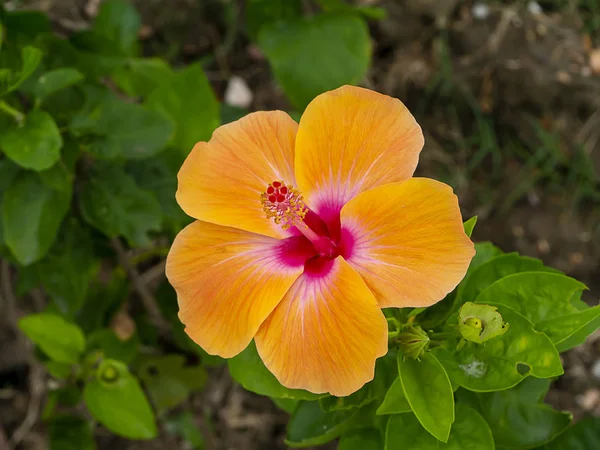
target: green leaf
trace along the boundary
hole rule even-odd
[[[321,409],[318,402],[301,401],[293,413],[287,427],[286,440],[286,444],[292,447],[309,447],[324,444],[338,437],[342,434],[349,430],[357,423],[357,419],[361,417],[361,410],[357,409],[341,411],[325,412]]]
[[[422,427],[414,414],[402,414],[391,416],[388,422],[385,443],[385,450],[394,450],[398,449],[409,450],[495,450],[494,442],[490,428],[478,412],[465,404],[456,403],[456,419],[452,427],[447,443],[440,442],[434,438]]]
[[[542,261],[534,258],[524,257],[514,253],[509,253],[492,258],[485,263],[472,270],[460,287],[458,291],[459,303],[467,301],[474,301],[482,291],[498,280],[510,275],[522,272],[543,271],[555,271],[552,269],[545,268]]]
[[[597,318],[600,318],[600,305],[591,308],[576,312],[571,314],[540,322],[536,326],[537,330],[545,333],[552,341],[556,345],[560,344],[576,334],[586,329],[591,324],[590,335],[594,330],[594,324],[600,325]]]
[[[586,417],[567,429],[567,431],[562,434],[557,438],[542,448],[541,446],[538,450],[588,450],[600,448],[600,418],[596,417]]]
[[[189,367],[185,366],[185,357],[181,355],[172,354],[159,357],[147,358],[141,366],[139,372],[140,379],[145,385],[154,406],[159,413],[173,408],[185,401],[192,392],[199,390],[203,387],[207,379],[207,374],[205,369],[201,366]]]
[[[340,440],[337,450],[383,450],[383,444],[378,430],[369,428],[368,429],[357,431],[343,435]]]
[[[69,208],[71,196],[71,192],[64,192],[53,190],[43,184],[35,173],[29,172],[22,172],[13,182],[5,192],[2,207],[2,218],[4,238],[13,255],[21,264],[26,265],[33,263],[45,256],[55,240],[61,223]]]
[[[3,130],[0,136],[0,148],[12,161],[25,168],[40,171],[49,168],[59,160],[62,143],[62,139],[57,126],[52,117],[46,112],[39,110],[34,110],[25,116],[23,124],[16,124],[8,130]]]
[[[127,94],[132,97],[147,97],[154,89],[165,87],[172,83],[175,76],[173,71],[166,61],[159,58],[132,58],[127,60],[124,66],[113,72],[112,78],[116,85]]]
[[[76,325],[68,322],[60,316],[49,313],[40,313],[26,316],[19,321],[19,326],[24,333],[45,353],[54,361],[61,363],[67,363],[74,364],[78,363],[85,348],[85,338],[80,328]]]
[[[246,18],[245,22],[249,35],[255,41],[262,26],[271,24],[275,22],[288,20],[298,18],[302,16],[302,4],[301,0],[248,0],[245,8]]]
[[[173,76],[169,84],[153,91],[148,98],[146,104],[150,107],[166,114],[171,120],[175,127],[175,133],[171,143],[184,155],[188,154],[197,142],[209,140],[215,128],[220,124],[219,104],[200,64],[193,64],[178,72]]]
[[[126,366],[118,361],[110,360],[104,360],[99,367],[97,377],[87,382],[84,389],[84,401],[92,416],[112,432],[118,435],[131,439],[151,439],[157,436],[157,429],[153,412],[147,399],[137,380],[130,374]],[[116,378],[109,382],[101,377],[109,370],[114,370],[110,374],[116,373]]]
[[[295,409],[300,401],[300,400],[286,398],[282,398],[270,397],[270,398],[276,406],[291,415]]]
[[[469,268],[470,271],[474,270],[477,267],[495,257],[504,253],[497,247],[490,242],[480,242],[475,244],[476,253],[471,262]]]
[[[15,11],[5,12],[2,17],[2,21],[6,32],[6,42],[17,43],[21,45],[25,43],[32,43],[38,35],[52,32],[52,27],[48,15],[38,11],[29,11],[17,10]]]
[[[508,331],[502,336],[488,341],[483,345],[469,343],[459,351],[455,352],[439,347],[433,350],[444,366],[454,384],[462,386],[470,390],[484,392],[507,389],[516,385],[525,377],[529,375],[540,378],[548,378],[561,375],[563,371],[558,352],[548,337],[544,334],[535,330],[532,324],[524,317],[515,311],[503,305],[493,304],[489,304],[497,307],[504,320],[510,324]],[[529,371],[525,374],[520,374],[517,365],[523,365],[529,367]]]
[[[397,375],[397,359],[395,354],[389,353],[376,361],[375,372],[373,380],[364,385],[362,388],[346,397],[337,397],[329,395],[319,399],[320,406],[326,412],[337,410],[344,410],[362,407],[368,404],[384,397],[387,390]]]
[[[36,264],[35,267],[39,280],[43,285],[46,291],[63,314],[73,315],[80,309],[87,294],[89,285],[99,270],[100,262],[94,258],[92,241],[88,231],[78,220],[72,218],[63,224],[59,237],[46,258]]]
[[[42,52],[37,48],[30,46],[25,46],[21,51],[22,67],[20,72],[14,76],[4,77],[0,77],[0,96],[16,90],[22,83],[30,77],[40,64],[42,57]]]
[[[71,415],[61,415],[53,418],[48,425],[49,449],[52,450],[95,450],[96,447],[92,432],[92,428],[90,422],[79,416]]]
[[[189,217],[186,215],[176,201],[177,179],[177,173],[182,163],[179,152],[168,150],[154,157],[141,161],[132,162],[127,165],[127,172],[131,174],[139,186],[146,191],[152,192],[159,203],[161,207],[163,215],[163,223],[171,228],[174,232],[178,232],[185,225],[190,221]]]
[[[584,343],[588,337],[600,328],[600,318],[596,318],[596,319],[589,323],[569,337],[556,345],[558,351],[562,353],[570,349],[580,345]]]
[[[73,132],[80,135],[89,135],[93,137],[90,147],[90,151],[101,158],[110,159],[120,158],[127,159],[141,159],[149,157],[164,149],[168,142],[173,131],[173,126],[166,116],[162,113],[137,104],[122,101],[106,89],[101,89],[94,86],[87,86],[85,90],[86,96],[86,103],[83,108],[71,121],[70,127]]]
[[[542,321],[551,319],[578,312],[569,300],[574,294],[586,289],[585,285],[574,279],[557,273],[535,272],[526,272],[507,276],[495,282],[485,289],[476,299],[476,303],[497,304],[508,306],[526,317],[535,324]]]
[[[384,399],[384,400],[377,410],[377,415],[383,415],[404,413],[412,411],[411,407],[406,398],[402,384],[399,378],[397,377],[388,390]]]
[[[304,390],[296,389],[289,389],[282,386],[271,372],[266,368],[257,351],[253,340],[245,350],[236,356],[228,360],[228,365],[231,376],[247,390],[266,396],[280,398],[286,398],[302,400],[315,400],[324,395],[314,394]]]
[[[427,431],[440,441],[447,442],[454,419],[454,398],[452,384],[443,366],[432,353],[426,353],[419,361],[409,358],[404,359],[399,353],[398,357],[399,377],[407,400],[419,421]]]
[[[59,68],[46,73],[39,77],[34,84],[31,91],[40,102],[52,94],[67,87],[71,86],[80,82],[84,79],[84,75],[75,68]]]
[[[105,358],[113,359],[121,361],[127,364],[133,362],[138,353],[140,344],[139,339],[136,334],[124,342],[111,329],[103,328],[95,331],[88,335],[87,350],[89,352],[96,350],[100,350]]]
[[[528,378],[514,388],[497,392],[476,395],[476,403],[480,411],[492,430],[497,446],[513,448],[530,448],[545,444],[560,434],[569,426],[571,419],[571,413],[555,411],[548,405],[539,403],[548,386],[546,381],[533,378]],[[562,447],[566,449],[571,447]]]
[[[470,238],[472,235],[473,230],[477,222],[477,216],[474,216],[463,223],[465,224],[463,224],[466,235]]]
[[[128,2],[120,0],[109,0],[102,3],[93,25],[94,32],[103,36],[116,44],[118,49],[125,55],[134,55],[137,51],[137,44],[138,36],[141,26],[141,18],[132,4]]]
[[[305,108],[312,99],[318,95],[346,84],[356,84],[366,75],[370,62],[371,48],[369,32],[364,19],[353,14],[327,13],[311,17],[275,23],[262,28],[259,34],[258,43],[266,55],[280,84],[293,105],[300,109]]]
[[[133,179],[120,168],[113,166],[105,166],[97,169],[89,175],[82,187],[79,198],[79,206],[85,220],[111,238],[119,236],[125,237],[131,246],[144,246],[150,244],[149,232],[159,230],[161,222],[161,208],[155,198],[149,193],[139,188]]]

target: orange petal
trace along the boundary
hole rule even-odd
[[[351,266],[355,268],[375,295],[381,307],[424,307],[434,304],[455,288],[464,276],[474,253],[474,245],[465,234],[457,198],[450,187],[434,180],[423,178],[413,178],[402,182],[389,184],[364,192],[345,205],[341,212],[342,233],[349,244],[347,259]]]
[[[372,294],[356,272],[339,256],[330,263],[329,271],[325,275],[303,274],[292,286],[282,301],[260,328],[255,338],[258,351],[266,366],[277,378],[281,384],[289,388],[305,389],[314,393],[330,393],[337,396],[346,396],[356,391],[367,382],[373,379],[375,360],[387,352],[387,323]]]
[[[280,240],[228,227],[198,221],[188,226],[178,234],[168,256],[166,269],[167,277],[177,293],[180,310],[179,317],[186,327],[187,334],[208,353],[226,357],[234,356],[243,350],[250,342],[261,324],[281,300],[294,281],[302,272],[305,259],[304,251],[311,251],[304,244],[308,242],[302,236]]]
[[[421,129],[406,107],[397,99],[362,88],[351,86],[345,86],[316,97],[307,107],[301,118],[296,141],[296,177],[298,185],[310,207],[326,220],[330,214],[335,217],[343,205],[361,192],[379,185],[405,180],[413,175],[424,140]]]
[[[280,237],[288,234],[266,217],[261,204],[260,196],[272,181],[282,180],[291,185],[295,185],[294,166],[294,144],[298,124],[282,111],[252,113],[237,121],[220,127],[215,131],[209,142],[198,142],[185,161],[178,175],[177,201],[187,214],[197,219],[221,225],[230,226],[274,237]]]

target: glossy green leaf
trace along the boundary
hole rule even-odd
[[[493,304],[501,304],[509,307],[526,317],[535,324],[542,321],[561,317],[578,311],[569,300],[574,294],[586,289],[585,285],[574,279],[557,273],[535,272],[526,272],[507,276],[493,283],[477,296],[476,303]]]
[[[558,352],[548,337],[544,334],[535,330],[532,324],[524,317],[506,306],[495,304],[504,320],[510,324],[508,331],[502,336],[489,340],[483,345],[469,343],[459,351],[455,352],[439,347],[433,351],[442,363],[454,383],[470,390],[484,392],[506,389],[516,385],[526,376],[530,375],[540,378],[548,378],[561,375],[563,370]],[[529,366],[529,371],[525,374],[520,374],[517,365]]]
[[[459,302],[462,303],[466,301],[475,301],[479,294],[489,286],[498,280],[512,274],[524,272],[553,270],[544,268],[543,262],[537,259],[521,256],[515,253],[510,253],[497,256],[480,265],[470,272],[468,278],[462,283],[458,290]]]
[[[537,449],[539,450],[591,450],[600,448],[600,418],[596,417],[586,417],[581,420],[569,428],[557,438],[544,446]]]
[[[384,400],[377,410],[377,415],[383,415],[404,413],[412,411],[411,407],[406,398],[402,384],[399,378],[397,378],[390,387],[387,392]]]
[[[293,413],[287,427],[286,440],[286,444],[292,447],[309,447],[324,444],[338,437],[353,427],[361,416],[361,409],[328,412],[324,412],[320,407],[318,402],[301,401]]]
[[[15,124],[9,129],[1,131],[0,138],[0,148],[8,158],[24,168],[40,171],[49,168],[59,160],[61,147],[63,142],[57,126],[52,117],[46,112],[39,110],[34,110],[26,115],[22,124]]]
[[[45,256],[55,240],[61,223],[69,207],[72,193],[53,190],[43,184],[35,173],[29,172],[23,172],[17,177],[4,193],[2,205],[2,219],[4,239],[14,256],[21,264],[26,265],[33,263]]]
[[[145,359],[139,370],[139,377],[146,387],[153,404],[157,411],[160,412],[174,408],[186,400],[191,393],[202,388],[207,380],[207,374],[205,369],[201,366],[185,366],[185,356],[176,354],[154,357]]]
[[[474,216],[463,223],[465,224],[463,224],[465,232],[468,237],[471,237],[475,226],[477,222],[477,216]]]
[[[19,73],[14,74],[6,72],[6,76],[0,77],[0,96],[13,91],[20,87],[22,83],[30,77],[40,64],[42,57],[42,52],[37,48],[30,46],[25,46],[21,51],[22,68]]]
[[[88,231],[78,220],[71,218],[65,222],[59,233],[59,237],[47,256],[34,266],[39,280],[56,305],[63,314],[73,315],[79,310],[87,294],[89,285],[99,270],[100,262],[94,257],[92,241]]]
[[[154,90],[149,96],[146,103],[150,107],[160,111],[170,118],[175,127],[172,143],[183,155],[187,155],[197,142],[209,140],[215,128],[220,124],[219,104],[204,72],[200,64],[192,64],[174,75],[168,85],[163,86],[159,89]]]
[[[594,324],[598,324],[598,318],[600,318],[600,305],[597,306],[552,319],[539,322],[536,326],[537,330],[545,333],[552,341],[556,345],[560,344],[592,324],[590,335],[593,331]]]
[[[113,237],[124,236],[132,246],[144,246],[150,244],[149,232],[159,230],[161,222],[161,208],[157,201],[150,193],[139,188],[133,179],[120,168],[115,166],[104,166],[91,173],[81,189],[79,200],[79,206],[85,220],[108,236]]]
[[[71,415],[60,415],[55,417],[49,422],[48,427],[49,450],[95,450],[96,447],[92,432],[92,427],[89,421],[79,416]]]
[[[427,353],[419,360],[404,358],[399,354],[398,360],[399,376],[406,398],[412,410],[425,429],[440,441],[447,442],[451,427],[454,420],[454,398],[452,384],[443,366],[432,353]]]
[[[97,377],[87,382],[84,389],[84,401],[92,416],[112,432],[118,435],[131,439],[151,439],[157,436],[157,429],[153,412],[147,399],[137,380],[131,375],[124,364],[113,360],[104,360],[99,367]],[[115,375],[113,380],[109,382],[100,377],[110,369],[115,370],[109,375]]]
[[[162,113],[141,105],[123,101],[106,89],[89,86],[85,89],[86,97],[86,103],[83,108],[71,121],[70,127],[73,132],[79,135],[88,135],[93,138],[89,147],[90,152],[104,159],[141,159],[149,157],[164,149],[172,135],[174,127],[166,116]]]
[[[379,431],[375,429],[367,428],[367,429],[345,434],[341,437],[337,450],[383,450],[383,443]]]
[[[474,409],[464,404],[456,403],[456,419],[452,427],[447,443],[440,442],[426,432],[414,415],[410,413],[391,416],[388,422],[386,433],[385,450],[394,450],[398,449],[407,450],[495,450],[494,442],[490,428],[482,416]]]
[[[36,81],[32,87],[32,92],[40,101],[46,98],[52,94],[60,90],[80,82],[84,79],[83,74],[74,68],[59,68],[43,74]]]
[[[373,380],[364,385],[362,388],[346,397],[337,397],[329,395],[319,399],[320,406],[326,412],[337,410],[344,410],[362,407],[374,401],[383,399],[387,390],[397,376],[398,371],[397,366],[397,359],[395,353],[389,353],[376,361],[375,372]]]
[[[245,22],[249,34],[252,39],[256,39],[261,28],[266,25],[281,21],[291,20],[302,16],[302,4],[301,0],[248,0],[245,10],[246,16]]]
[[[302,110],[316,96],[326,91],[331,90],[346,84],[356,84],[365,76],[369,66],[371,51],[370,38],[367,25],[361,17],[353,14],[327,13],[306,18],[275,23],[261,28],[258,39],[259,45],[265,53],[281,86],[294,106]]]
[[[247,390],[254,392],[261,395],[279,398],[288,398],[302,400],[315,400],[324,395],[314,394],[304,390],[296,389],[289,389],[282,386],[271,372],[266,368],[257,351],[253,340],[245,350],[236,356],[228,360],[228,365],[231,376]]]
[[[94,22],[93,28],[94,32],[103,36],[116,44],[119,50],[126,55],[134,55],[137,51],[137,46],[138,34],[141,27],[141,19],[134,6],[129,2],[121,0],[107,0],[101,4],[98,14]]]
[[[548,381],[532,378],[528,378],[514,388],[497,392],[481,394],[476,394],[476,402],[479,410],[491,428],[497,446],[513,448],[532,448],[549,442],[564,431],[569,425],[571,421],[571,413],[555,411],[548,405],[540,403],[548,387]]]
[[[584,343],[588,337],[600,328],[600,318],[596,318],[596,319],[592,321],[560,343],[556,344],[557,350],[562,353],[570,349],[580,345]]]
[[[76,325],[68,322],[60,316],[49,313],[40,313],[26,316],[19,321],[19,326],[24,333],[45,353],[54,361],[61,363],[75,364],[79,362],[81,356],[85,348],[85,338],[80,328]]]

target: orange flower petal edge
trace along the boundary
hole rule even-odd
[[[362,193],[345,205],[341,212],[342,234],[352,243],[346,257],[351,266],[360,274],[376,297],[380,307],[427,307],[442,299],[457,286],[464,276],[475,253],[474,246],[465,233],[457,198],[449,186],[431,179],[414,178],[401,182],[384,185]]]

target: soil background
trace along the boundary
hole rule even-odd
[[[600,20],[600,7],[593,9],[594,2],[563,1],[533,2],[480,2],[449,0],[361,0],[363,4],[384,7],[388,17],[370,21],[373,49],[373,64],[363,86],[400,98],[416,116],[426,137],[417,175],[436,178],[451,184],[459,196],[464,217],[479,216],[473,237],[475,241],[490,240],[503,249],[538,258],[588,285],[584,300],[598,305],[600,293]],[[135,2],[143,18],[142,38],[146,55],[159,55],[181,65],[200,59],[206,60],[207,73],[218,96],[223,98],[231,76],[243,78],[253,95],[250,110],[291,109],[262,55],[243,30],[244,1],[140,0]],[[287,416],[266,399],[246,392],[230,380],[226,370],[214,369],[204,393],[190,400],[205,435],[207,450],[284,450],[283,438]],[[585,345],[564,354],[565,375],[554,384],[547,400],[558,408],[572,411],[576,420],[586,414],[600,415],[600,335],[597,331]],[[31,411],[32,385],[40,392],[35,396],[42,405],[48,381],[25,366],[15,369],[0,353],[0,378],[16,387],[0,390],[0,449],[4,450],[2,432],[9,436]],[[98,0],[39,0],[11,2],[15,7],[48,11],[59,34],[65,34],[87,27],[97,12]],[[179,442],[162,437],[150,442],[129,442],[98,430],[98,450],[139,450],[183,448]],[[38,410],[19,449],[45,449],[45,429],[40,423]],[[0,347],[16,344],[14,323],[0,326]],[[235,12],[234,22],[223,19],[225,4]],[[315,9],[311,2],[306,2],[307,13]],[[35,387],[32,375],[43,381]]]

